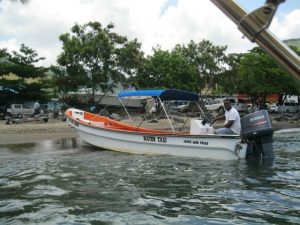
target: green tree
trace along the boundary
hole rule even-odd
[[[44,67],[41,67],[34,65],[44,59],[43,57],[38,57],[36,51],[22,44],[19,51],[20,52],[14,51],[10,53],[5,49],[0,49],[0,85],[4,87],[16,91],[9,94],[6,100],[8,101],[13,99],[20,102],[27,100],[32,100],[37,98],[41,100],[47,100],[47,94],[44,89],[48,87],[48,83],[45,82],[46,76],[45,74],[46,70]],[[14,74],[16,77],[12,79],[12,77]]]
[[[9,57],[9,61],[12,62],[12,66],[10,68],[10,72],[15,74],[20,77],[25,78],[35,78],[42,77],[46,71],[47,70],[43,67],[39,67],[35,65],[46,58],[42,57],[38,57],[38,55],[36,51],[28,47],[23,44],[22,43],[19,52],[13,51],[11,57]]]
[[[220,84],[225,91],[229,92],[231,88],[236,93],[247,93],[252,99],[256,104],[259,99],[265,102],[268,95],[275,94],[279,96],[290,95],[300,95],[300,83],[282,68],[269,56],[259,47],[255,47],[247,53],[240,54],[236,54],[231,58],[232,60],[230,69],[224,73]],[[299,50],[294,49],[299,55]]]
[[[126,43],[125,43],[123,48],[116,49],[118,57],[118,59],[117,57],[118,62],[116,65],[118,70],[122,72],[122,74],[125,74],[127,78],[136,76],[140,70],[143,66],[144,60],[144,54],[141,50],[141,44],[136,40],[138,39],[135,39]]]
[[[105,28],[98,22],[90,22],[81,26],[77,24],[71,28],[72,34],[67,33],[60,36],[59,38],[63,44],[63,51],[58,57],[57,63],[61,66],[61,71],[64,71],[64,75],[60,74],[60,82],[63,82],[67,85],[72,85],[75,89],[84,88],[91,88],[93,100],[97,90],[105,91],[112,88],[116,84],[126,80],[126,76],[132,76],[136,73],[137,67],[143,54],[140,50],[140,45],[136,40],[132,41],[128,41],[126,37],[119,35],[112,31],[114,24],[108,24]],[[70,81],[63,81],[64,78]]]
[[[204,39],[202,42],[196,43],[192,41],[187,45],[176,45],[172,51],[164,51],[159,47],[153,49],[153,55],[146,58],[143,69],[137,77],[137,82],[140,87],[154,88],[175,88],[193,91],[198,93],[207,86],[214,88],[215,81],[220,73],[225,70],[224,65],[226,57],[225,53],[226,47],[215,46],[210,42]]]
[[[197,87],[199,93],[205,86],[211,89],[216,89],[215,85],[218,78],[221,73],[225,71],[226,56],[225,52],[227,48],[226,46],[217,46],[213,45],[210,41],[206,40],[196,43],[192,40],[186,45],[177,45],[174,50],[175,51],[179,52],[185,56],[191,64],[197,66],[198,74],[198,80]]]
[[[193,91],[197,91],[197,67],[193,66],[180,52],[174,51],[170,51],[172,52],[162,50],[158,47],[159,48],[153,49],[154,53],[153,55],[147,57],[144,62],[144,66],[142,70],[136,78],[138,87],[143,88],[165,88],[186,90]]]
[[[1,77],[10,73],[11,67],[12,62],[9,61],[9,59],[11,56],[9,52],[8,53],[7,49],[0,49],[0,77]]]
[[[240,88],[241,78],[239,75],[239,68],[242,57],[243,59],[244,53],[231,53],[226,57],[226,61],[227,69],[222,73],[218,76],[217,83],[217,92],[220,93],[225,93],[229,95],[233,95],[240,92]]]
[[[50,86],[52,87],[54,96],[59,96],[63,99],[65,99],[66,94],[71,91],[77,91],[77,80],[73,78],[74,79],[70,79],[70,76],[68,76],[66,71],[63,67],[59,66],[51,66],[50,69],[53,73],[53,75],[50,80]]]

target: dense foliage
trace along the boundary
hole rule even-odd
[[[87,90],[91,89],[91,93],[94,100],[94,96],[97,90],[104,91],[111,89],[116,85],[120,83],[124,84],[126,76],[130,76],[135,74],[139,65],[143,55],[140,49],[140,45],[136,40],[128,41],[126,37],[113,32],[114,24],[108,24],[105,28],[98,22],[90,22],[81,26],[77,24],[71,28],[72,34],[68,33],[64,34],[59,37],[63,44],[63,52],[58,57],[58,61],[59,67],[53,69],[56,74],[54,81],[54,83],[59,91],[64,93],[71,90],[77,90],[84,87]]]
[[[207,40],[203,40],[202,42],[196,43],[192,41],[186,45],[176,45],[174,51],[175,51],[183,55],[188,61],[192,65],[197,66],[197,86],[196,88],[199,94],[205,87],[208,90],[212,90],[216,88],[215,83],[216,85],[217,78],[225,69],[225,63],[226,57],[225,52],[227,48],[226,46],[214,46],[211,42]]]
[[[276,94],[280,97],[279,102],[283,101],[282,97],[288,95],[300,95],[300,82],[293,77],[282,68],[269,56],[259,47],[255,47],[247,53],[239,54],[233,54],[228,57],[228,60],[230,67],[221,77],[219,81],[223,91],[231,94],[236,93],[246,93],[252,98],[253,102],[263,101],[264,103],[268,95]],[[298,48],[291,48],[300,55]]]
[[[194,65],[190,64],[186,58],[181,54],[174,51],[164,51],[159,48],[154,49],[154,54],[147,57],[144,61],[144,66],[140,73],[135,77],[136,83],[138,87],[146,89],[156,88],[175,89],[179,89],[193,91],[198,91],[197,86],[197,69]]]
[[[186,45],[176,45],[173,50],[169,51],[158,48],[153,49],[153,55],[147,57],[144,62],[144,67],[136,77],[136,85],[141,88],[172,88],[192,91],[200,94],[205,87],[213,87],[217,76],[224,70],[223,63],[224,65],[226,47],[215,46],[210,42],[204,39],[202,42],[196,43],[192,41]]]
[[[45,58],[39,57],[36,51],[22,44],[19,51],[8,52],[6,49],[0,49],[0,85],[1,89],[0,91],[2,104],[7,104],[11,102],[21,102],[31,100],[33,101],[37,99],[46,101],[49,98],[45,89],[49,87],[47,82],[45,82],[46,76],[46,68],[37,66],[34,65]]]

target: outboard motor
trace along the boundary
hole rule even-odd
[[[256,157],[271,160],[275,158],[274,154],[272,140],[274,130],[271,125],[270,119],[267,110],[258,111],[247,115],[241,118],[241,136],[244,141],[248,143],[247,150],[246,159],[252,156]]]

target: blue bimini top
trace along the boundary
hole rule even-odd
[[[179,90],[173,90],[169,89],[167,90],[142,90],[124,91],[119,93],[118,96],[120,98],[124,97],[139,96],[147,96],[158,97],[162,100],[164,101],[175,100],[194,101],[198,101],[199,100],[199,96],[197,94],[190,92]]]

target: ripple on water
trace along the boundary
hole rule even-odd
[[[0,157],[0,224],[94,224],[115,224],[119,225],[136,224],[146,225],[175,224],[180,225],[221,224],[299,224],[300,199],[299,184],[300,167],[299,160],[299,141],[294,138],[282,139],[274,144],[277,157],[272,165],[267,167],[259,163],[253,167],[243,160],[233,162],[200,160],[196,159],[166,156],[155,156],[133,155],[99,150],[86,145],[75,146],[71,152],[69,147],[59,148],[57,143],[52,147],[47,143],[47,151],[34,147],[34,151],[30,151],[30,146],[25,153],[14,148],[9,158],[10,147],[6,148],[5,157]]]
[[[164,202],[160,200],[152,199],[144,198],[140,198],[136,200],[132,203],[132,205],[137,206],[146,206],[150,205],[158,207],[162,207],[164,204]]]
[[[36,174],[37,170],[35,169],[26,169],[28,170],[24,170],[14,175],[16,178],[27,178],[35,174]]]
[[[31,181],[33,182],[44,181],[48,181],[56,179],[52,176],[48,175],[40,175],[36,177]]]
[[[34,206],[35,210],[31,211],[32,212],[27,212],[14,217],[12,221],[13,221],[12,224],[41,224],[45,225],[60,224],[69,224],[76,223],[75,216],[74,216],[68,213],[74,209],[73,207],[65,207],[64,205],[56,203],[57,202],[50,201],[50,203],[45,203],[37,205]]]
[[[77,176],[73,173],[62,173],[61,172],[60,177],[65,178],[67,178]]]
[[[12,180],[11,180],[7,178],[3,178],[1,179],[0,180],[0,189],[14,188],[19,187],[21,186],[21,182],[20,181]]]
[[[0,201],[0,213],[9,212],[22,211],[26,205],[27,206],[32,205],[32,203],[28,201],[16,199],[10,199],[8,200],[4,200]]]
[[[95,223],[111,225],[111,224],[122,225],[134,224],[135,225],[180,225],[184,224],[195,225],[203,224],[220,225],[220,224],[225,225],[239,224],[243,224],[241,219],[234,219],[230,220],[226,219],[195,216],[185,215],[179,215],[175,217],[170,217],[161,215],[153,211],[149,211],[144,213],[139,213],[141,212],[134,211],[123,213],[117,213],[110,211],[103,212],[98,212],[86,215],[80,215],[76,216],[76,221],[87,222],[93,222]]]
[[[290,181],[294,182],[292,181],[299,182],[300,180],[300,171],[288,171],[284,172],[277,172],[277,174],[275,178],[273,179],[277,180],[275,179],[280,180],[284,180],[282,179],[289,181],[290,183]]]
[[[31,196],[37,197],[50,196],[60,196],[64,195],[68,193],[68,191],[61,189],[55,186],[49,185],[38,185],[34,187],[35,190],[29,192],[28,195]]]

